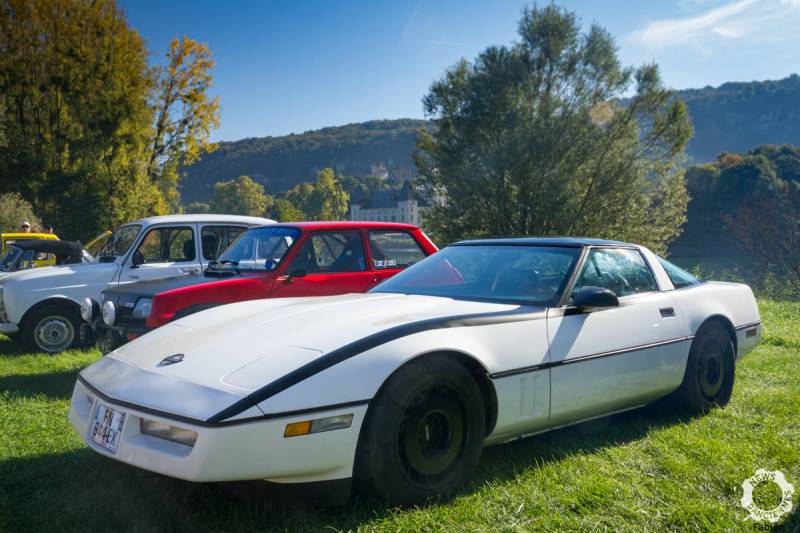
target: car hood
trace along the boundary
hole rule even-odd
[[[153,373],[210,387],[244,395],[331,351],[375,333],[397,326],[427,319],[513,310],[520,308],[515,305],[457,301],[448,298],[380,293],[324,297],[275,299],[243,302],[210,309],[170,323],[127,344],[107,356],[127,365]],[[181,363],[163,365],[162,360],[176,354],[183,354]]]
[[[215,276],[192,275],[186,274],[165,278],[155,279],[117,285],[107,288],[103,293],[108,297],[112,299],[121,294],[130,295],[134,295],[140,297],[150,297],[163,292],[184,287],[240,277],[242,276],[219,277]]]
[[[81,263],[76,264],[42,267],[6,273],[2,279],[5,287],[9,287],[13,284],[19,282],[37,281],[52,286],[72,285],[85,280],[95,280],[104,273],[107,273],[109,281],[118,268],[117,263]]]

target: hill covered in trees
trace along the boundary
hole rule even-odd
[[[379,120],[334,127],[277,137],[249,138],[233,142],[223,142],[215,152],[203,156],[201,161],[185,169],[186,175],[182,183],[183,202],[206,201],[213,195],[214,183],[246,175],[265,186],[268,193],[285,192],[301,182],[312,181],[319,170],[330,166],[340,174],[352,176],[370,175],[374,172],[373,166],[384,165],[390,173],[415,172],[412,158],[417,130],[425,125],[426,121],[410,119]]]
[[[186,176],[181,183],[184,203],[210,200],[215,182],[248,175],[266,187],[268,193],[284,192],[301,182],[313,180],[316,173],[323,168],[332,167],[341,174],[355,176],[371,174],[373,165],[384,164],[391,174],[398,168],[414,171],[412,156],[417,130],[426,124],[424,120],[402,119],[369,121],[278,137],[249,138],[233,142],[222,142],[216,152],[204,155],[200,161],[185,169]],[[794,75],[782,80],[723,84],[719,87],[709,87],[679,91],[679,95],[687,103],[695,130],[687,151],[690,161],[695,163],[712,162],[723,151],[739,153],[764,144],[787,144],[800,145],[800,76]]]

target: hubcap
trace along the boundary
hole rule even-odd
[[[435,482],[437,477],[444,475],[455,462],[460,454],[465,434],[465,419],[462,405],[452,393],[442,390],[429,390],[418,395],[407,409],[402,421],[398,437],[398,453],[400,461],[409,477],[418,482]]]
[[[722,388],[724,379],[724,352],[721,346],[715,341],[711,341],[702,347],[698,361],[698,376],[700,388],[704,396],[710,400],[714,400]]]
[[[39,348],[46,352],[57,352],[68,348],[72,343],[75,336],[75,332],[72,324],[67,318],[58,316],[52,316],[42,319],[37,325],[34,334],[36,342]]]

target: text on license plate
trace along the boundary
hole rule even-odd
[[[126,415],[97,402],[95,406],[94,413],[91,423],[90,435],[93,441],[101,445],[112,452],[116,452],[119,444]]]

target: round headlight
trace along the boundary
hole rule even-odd
[[[151,311],[152,305],[152,299],[148,298],[139,298],[136,303],[132,314],[134,318],[142,319],[146,319],[149,315]]]
[[[89,298],[85,298],[82,303],[80,307],[80,312],[81,316],[84,320],[88,322],[92,321],[94,313],[94,306],[93,301]]]
[[[110,301],[106,301],[102,307],[102,316],[104,323],[108,326],[113,326],[115,322],[116,317],[116,313],[114,304]]]

